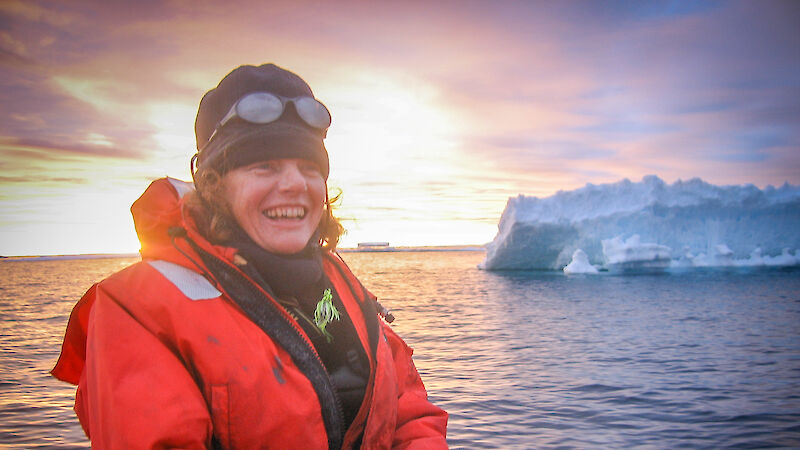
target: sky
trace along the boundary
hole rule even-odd
[[[713,184],[800,185],[800,2],[794,1],[334,1],[70,1],[0,0],[0,255],[131,253],[140,249],[128,208],[152,180],[165,176],[190,180],[189,160],[195,151],[194,122],[199,98],[237,65],[273,62],[302,76],[334,116],[326,141],[331,161],[330,189],[343,192],[337,211],[347,229],[342,246],[368,241],[387,241],[394,245],[480,245],[492,240],[508,197],[520,195],[547,196],[559,191],[655,174],[669,183],[698,177]]]

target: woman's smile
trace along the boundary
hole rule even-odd
[[[303,219],[306,214],[306,208],[299,206],[285,206],[283,207],[278,207],[265,210],[263,214],[269,219],[278,220],[282,220],[291,219],[289,220]]]

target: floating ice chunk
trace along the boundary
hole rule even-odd
[[[694,267],[694,262],[695,256],[688,247],[684,247],[683,252],[678,258],[671,261],[670,267],[677,268],[687,268]]]
[[[654,243],[642,243],[639,235],[634,235],[623,242],[621,236],[617,236],[611,239],[602,240],[603,251],[608,269],[612,271],[636,271],[643,270],[648,271],[665,269],[670,266],[672,249],[670,247]]]
[[[577,274],[582,273],[586,274],[591,273],[598,273],[598,270],[589,261],[587,254],[582,249],[577,249],[573,254],[571,263],[563,268],[563,271],[568,274]]]
[[[796,250],[793,256],[788,248],[784,248],[781,254],[774,257],[770,257],[768,256],[763,258],[765,265],[770,266],[790,266],[800,264],[800,258],[797,257],[800,256]]]
[[[671,267],[753,267],[776,266],[789,266],[800,265],[800,254],[795,250],[793,255],[790,249],[784,248],[781,254],[776,256],[764,256],[760,247],[755,248],[747,258],[737,259],[733,258],[733,253],[725,244],[721,244],[715,247],[716,252],[711,258],[703,253],[693,256],[689,253],[679,259],[672,261]]]
[[[765,263],[762,255],[762,251],[760,247],[758,247],[752,251],[750,255],[749,259],[745,260],[743,265],[756,266],[765,265]]]
[[[701,253],[697,255],[692,259],[692,267],[708,267],[712,266],[711,259],[705,253]]]
[[[496,237],[487,247],[486,257],[480,267],[491,270],[512,269],[561,269],[569,263],[575,250],[581,249],[587,254],[589,262],[597,266],[605,263],[602,242],[618,236],[640,235],[642,241],[683,250],[671,256],[677,260],[673,265],[682,267],[728,265],[738,266],[750,258],[750,265],[761,265],[751,255],[756,247],[761,247],[760,260],[763,265],[800,264],[796,254],[781,251],[786,247],[793,249],[800,248],[800,187],[785,184],[779,188],[769,187],[762,190],[752,185],[717,186],[695,179],[667,184],[655,176],[646,176],[638,183],[625,180],[616,183],[600,185],[589,184],[573,191],[561,191],[547,198],[519,196],[510,198],[500,220]]]
[[[720,244],[714,247],[716,251],[715,258],[713,265],[719,267],[724,267],[736,265],[735,264],[733,251],[725,244]]]

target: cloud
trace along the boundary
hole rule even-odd
[[[103,145],[98,145],[74,143],[63,143],[55,142],[44,139],[20,138],[12,141],[7,144],[16,147],[20,147],[33,149],[50,154],[69,154],[99,157],[122,158],[140,158],[143,152],[139,149],[132,149],[109,144]]]
[[[27,58],[16,52],[2,48],[0,48],[0,66],[4,66],[14,68],[26,68],[34,65],[35,63],[31,60]]]
[[[5,141],[58,153],[145,159],[159,150],[156,140],[159,129],[151,123],[151,103],[197,101],[200,94],[158,68],[169,63],[168,55],[158,54],[163,47],[157,44],[169,38],[163,32],[159,42],[155,37],[126,35],[125,25],[138,20],[164,20],[161,10],[147,10],[143,4],[133,8],[129,2],[81,2],[68,8],[60,4],[9,1],[0,6],[0,21],[8,27],[0,36],[0,100],[4,106],[0,114],[0,135]],[[186,133],[191,134],[191,121],[186,126]]]
[[[618,169],[598,172],[622,175],[634,170],[659,173],[659,169],[693,167],[692,161],[711,160],[721,163],[748,162],[766,171],[774,161],[763,150],[777,144],[798,146],[798,96],[797,87],[800,39],[790,22],[797,17],[798,7],[785,12],[787,3],[769,3],[767,7],[745,2],[716,3],[707,8],[674,11],[659,2],[664,11],[631,11],[627,14],[596,17],[591,6],[582,12],[561,9],[556,13],[572,17],[554,36],[541,36],[532,31],[518,33],[517,46],[496,46],[506,58],[499,64],[457,74],[455,84],[442,82],[450,91],[446,94],[458,99],[471,114],[471,124],[487,123],[479,139],[465,142],[473,151],[498,163],[497,170],[533,169],[543,161],[543,147],[550,147],[554,162],[566,162],[562,170],[587,174],[586,170],[558,157],[570,146],[579,155],[595,158],[598,166],[613,162]],[[727,168],[699,164],[707,178],[721,177]],[[526,50],[527,39],[544,39],[553,44],[552,48],[539,44]],[[507,29],[525,20],[526,14],[518,14]],[[671,157],[684,158],[684,163],[671,165]],[[760,131],[768,124],[779,127],[767,133]],[[532,118],[527,126],[520,118]],[[662,165],[655,163],[660,157],[666,162]]]
[[[334,112],[334,124],[327,143],[345,191],[346,216],[356,211],[366,224],[377,206],[381,218],[425,217],[426,208],[441,217],[484,219],[500,212],[506,197],[520,193],[546,195],[557,190],[655,173],[667,180],[699,176],[711,182],[800,183],[800,63],[800,8],[790,1],[629,2],[487,2],[483,1],[391,2],[236,1],[226,4],[208,0],[58,2],[7,0],[0,3],[0,165],[9,184],[37,175],[64,183],[97,177],[138,186],[145,178],[184,169],[192,147],[194,112],[202,95],[237,65],[273,61],[302,75]],[[392,199],[390,206],[376,205],[376,198]]]
[[[73,20],[73,15],[67,11],[46,7],[32,1],[12,0],[6,0],[0,4],[0,13],[2,13],[4,18],[11,20],[50,25],[62,27],[71,24]]]
[[[0,176],[0,185],[7,184],[34,184],[38,186],[45,184],[55,184],[78,185],[87,184],[87,180],[82,178],[54,177],[38,177],[34,178],[30,177],[14,176]]]

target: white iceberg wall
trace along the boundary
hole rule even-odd
[[[641,242],[671,248],[671,259],[679,261],[689,255],[712,255],[716,261],[723,245],[731,252],[725,257],[731,260],[747,259],[756,248],[761,248],[761,254],[768,258],[780,257],[786,249],[800,249],[800,188],[786,184],[779,188],[769,187],[763,190],[752,185],[732,186],[715,186],[698,179],[668,185],[656,176],[648,176],[636,184],[627,180],[605,185],[589,185],[573,191],[562,191],[545,198],[519,196],[510,198],[502,215],[497,236],[487,247],[487,255],[481,267],[487,269],[560,269],[569,263],[574,252],[582,248],[592,264],[604,266],[608,263],[603,253],[602,240],[625,239],[638,235]]]

